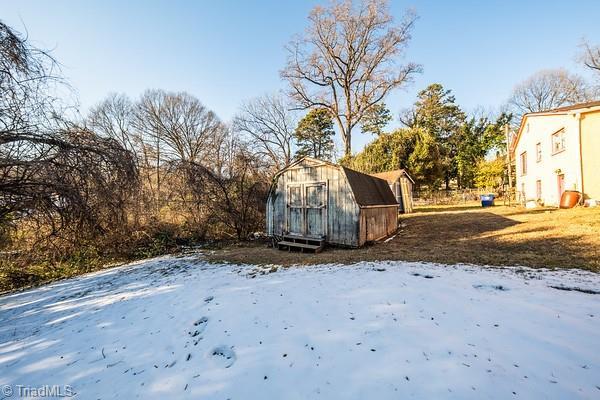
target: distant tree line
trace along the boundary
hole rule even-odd
[[[442,187],[449,189],[452,182],[459,188],[474,188],[479,164],[493,151],[502,152],[505,148],[505,127],[510,121],[511,115],[503,113],[495,119],[485,116],[468,116],[456,103],[453,95],[440,84],[432,84],[420,92],[413,107],[402,112],[399,118],[404,127],[389,133],[376,132],[380,135],[355,156],[343,161],[359,170],[371,173],[386,171],[399,168],[407,169],[419,187],[434,190]]]

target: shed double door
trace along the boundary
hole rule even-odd
[[[289,234],[314,238],[321,238],[326,236],[327,188],[326,182],[310,182],[312,183],[293,184],[289,184],[287,188],[287,230]]]

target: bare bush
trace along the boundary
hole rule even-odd
[[[233,140],[224,143],[225,147],[220,149],[227,154],[221,167],[217,170],[193,163],[187,166],[190,178],[189,182],[198,197],[204,196],[213,212],[212,219],[214,226],[221,229],[218,235],[231,237],[241,240],[246,239],[250,233],[264,229],[264,211],[268,188],[268,177],[260,159],[242,143]]]

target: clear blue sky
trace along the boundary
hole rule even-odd
[[[286,87],[278,75],[285,62],[284,46],[293,34],[302,32],[306,25],[308,12],[314,5],[325,1],[230,1],[74,1],[56,0],[50,1],[0,0],[0,19],[21,32],[26,29],[33,44],[50,49],[63,66],[63,72],[77,91],[83,113],[111,92],[123,92],[135,98],[148,88],[189,91],[226,121],[232,117],[243,100]],[[596,44],[600,42],[600,1],[395,1],[391,11],[399,18],[405,9],[414,8],[419,16],[406,59],[423,65],[424,71],[409,88],[393,93],[386,102],[395,115],[414,101],[417,91],[435,81],[454,91],[459,104],[468,111],[476,108],[497,109],[507,99],[514,85],[539,69],[565,67],[575,72],[584,73],[575,61],[578,45],[584,36]],[[353,147],[358,150],[371,138],[356,133]]]

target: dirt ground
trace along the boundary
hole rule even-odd
[[[389,260],[426,261],[450,264],[465,263],[484,265],[513,265],[539,267],[581,268],[600,272],[600,208],[578,208],[570,210],[548,209],[527,210],[522,208],[499,206],[483,209],[477,205],[460,206],[442,206],[416,209],[416,213],[401,216],[401,227],[395,237],[386,243],[380,242],[358,249],[327,248],[321,253],[315,254],[281,251],[268,247],[263,243],[237,245],[208,251],[207,255],[210,260],[238,263],[291,265],[296,264],[337,263],[349,264],[359,261]]]

